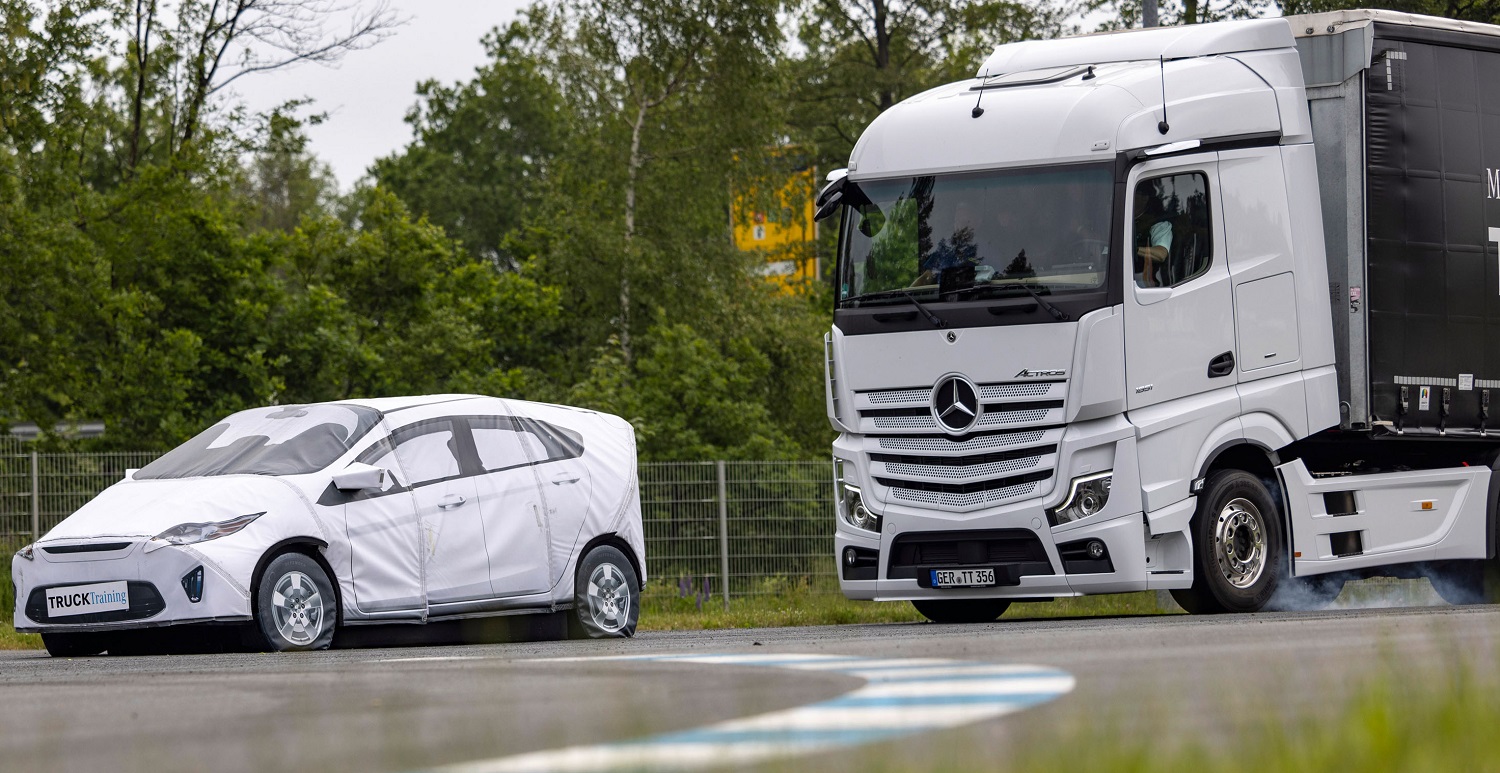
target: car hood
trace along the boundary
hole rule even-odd
[[[41,541],[101,537],[154,536],[177,524],[221,521],[252,513],[264,513],[280,516],[308,516],[311,507],[293,485],[276,477],[243,475],[167,480],[122,481],[105,490],[47,533]]]

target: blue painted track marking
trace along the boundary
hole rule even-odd
[[[762,667],[845,674],[865,679],[864,685],[837,698],[809,705],[628,741],[548,750],[443,767],[442,773],[542,773],[639,770],[676,770],[748,764],[891,739],[991,719],[1048,702],[1072,690],[1076,680],[1064,671],[1040,666],[995,664],[931,658],[877,659],[846,656],[790,655],[661,655],[554,659],[545,662],[640,661]]]

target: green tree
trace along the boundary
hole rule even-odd
[[[547,62],[534,55],[536,28],[522,21],[486,34],[483,44],[490,59],[469,82],[447,86],[428,80],[417,87],[419,102],[406,115],[416,138],[406,149],[377,161],[371,171],[377,183],[395,193],[414,210],[440,225],[476,254],[515,269],[515,257],[501,251],[505,236],[522,225],[524,213],[536,205],[552,162],[560,150],[566,130],[563,97],[546,70]]]

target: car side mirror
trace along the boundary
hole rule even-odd
[[[385,482],[386,470],[369,464],[355,462],[333,476],[333,486],[342,491],[353,491],[382,488]]]

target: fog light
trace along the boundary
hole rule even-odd
[[[190,602],[197,603],[201,600],[203,592],[204,580],[204,568],[200,565],[186,575],[182,577],[181,582],[184,590]]]
[[[1050,523],[1056,526],[1086,518],[1101,512],[1108,502],[1112,477],[1112,471],[1073,479],[1070,494],[1061,506],[1047,510]]]
[[[844,552],[844,560],[845,564],[852,567],[856,564],[858,558],[855,551],[852,547],[847,547]]]
[[[1087,544],[1086,548],[1088,556],[1094,560],[1100,560],[1105,554],[1105,546],[1100,540],[1090,540]]]

